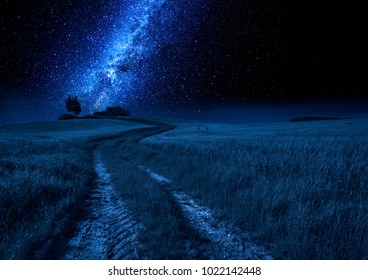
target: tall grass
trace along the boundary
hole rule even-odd
[[[93,178],[92,158],[88,146],[71,141],[43,140],[12,140],[12,141],[0,141],[0,259],[27,259],[33,257],[33,251],[42,245],[43,241],[49,236],[58,220],[69,207],[74,204],[84,193]]]
[[[318,127],[313,124],[286,125],[276,128],[271,126],[248,128],[242,133],[233,133],[225,127],[212,132],[210,127],[206,135],[193,131],[184,137],[179,133],[175,137],[175,131],[147,139],[131,151],[131,156],[175,182],[176,186],[200,199],[209,206],[220,211],[252,232],[259,241],[269,244],[274,257],[285,259],[368,259],[368,253],[368,169],[368,134],[367,125],[360,123],[351,127],[351,123],[340,122],[330,126]]]
[[[147,174],[142,171],[132,162],[123,156],[124,154],[117,152],[120,148],[113,143],[106,143],[101,146],[102,156],[112,179],[113,184],[121,194],[128,207],[132,213],[134,219],[139,225],[138,239],[142,245],[139,252],[142,258],[153,259],[193,259],[204,258],[196,251],[196,245],[199,237],[192,233],[185,221],[180,210],[165,187],[152,180]],[[124,143],[121,149],[126,149],[130,146]]]

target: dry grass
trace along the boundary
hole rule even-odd
[[[54,224],[63,214],[72,205],[83,195],[86,189],[91,183],[93,178],[92,159],[87,145],[78,144],[72,141],[40,140],[15,140],[0,142],[0,259],[25,259],[33,257],[33,250],[40,245],[43,241],[52,231]]]
[[[35,249],[42,247],[42,243],[50,237],[56,225],[59,227],[60,218],[82,198],[89,186],[93,185],[94,173],[92,153],[93,147],[93,142],[113,138],[133,129],[146,127],[148,126],[124,120],[97,119],[85,120],[60,121],[1,126],[0,131],[0,259],[29,259],[35,257]]]
[[[132,142],[103,147],[102,155],[111,174],[114,185],[118,188],[137,221],[143,226],[139,236],[145,247],[141,254],[151,259],[169,259],[200,258],[195,253],[196,240],[167,190],[146,177],[127,157],[145,165],[175,182],[175,187],[182,189],[212,208],[216,209],[254,233],[254,237],[263,244],[269,244],[274,257],[285,259],[368,259],[367,229],[368,225],[368,122],[352,120],[328,122],[236,126],[207,124],[178,124],[178,129],[151,137],[137,144],[142,135],[132,138]],[[0,259],[19,259],[32,258],[32,253],[50,234],[55,224],[65,211],[77,202],[93,182],[92,149],[89,137],[103,137],[99,140],[112,137],[107,127],[101,134],[91,128],[91,133],[77,141],[72,139],[75,133],[63,134],[64,126],[54,135],[51,128],[43,134],[54,139],[43,138],[24,140],[24,136],[11,139],[20,132],[9,131],[13,127],[1,129],[6,136],[0,142]],[[128,129],[118,124],[114,135]],[[39,133],[30,128],[31,137],[39,137]],[[83,136],[83,128],[78,129],[77,135]]]
[[[368,124],[363,121],[337,121],[313,123],[264,125],[229,127],[224,125],[201,127],[193,125],[147,139],[131,151],[130,155],[157,172],[174,181],[176,185],[201,200],[210,207],[217,209],[239,223],[246,229],[254,232],[259,241],[269,243],[275,257],[286,259],[368,259],[368,239],[366,238],[368,226]]]

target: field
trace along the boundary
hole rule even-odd
[[[65,215],[76,203],[80,201],[93,183],[95,177],[92,154],[96,140],[110,138],[133,128],[145,127],[128,122],[97,120],[73,120],[66,122],[52,122],[5,126],[0,128],[0,259],[27,259],[34,258],[35,249],[43,243],[63,221],[62,219]]]
[[[368,122],[363,119],[290,123],[250,124],[228,124],[181,121],[147,122],[112,120],[78,120],[0,127],[0,235],[0,259],[65,258],[71,254],[61,252],[55,255],[42,251],[71,246],[62,243],[69,239],[71,245],[81,233],[84,239],[95,239],[77,228],[86,221],[87,211],[104,211],[99,201],[99,208],[90,206],[96,198],[92,187],[102,180],[96,165],[96,155],[107,181],[101,185],[111,184],[123,201],[118,206],[106,205],[117,216],[99,222],[109,224],[119,217],[119,209],[129,216],[129,228],[120,228],[120,232],[130,232],[130,237],[123,237],[136,246],[131,246],[137,252],[126,252],[125,258],[167,259],[232,258],[316,259],[368,259],[368,243],[366,236],[368,225]],[[128,246],[117,247],[117,242],[103,255],[93,258],[118,258],[116,251]],[[104,231],[103,244],[112,244],[117,237],[111,237],[114,227]],[[254,254],[243,254],[242,241]],[[78,212],[77,204],[83,211]],[[225,239],[231,235],[232,241]]]
[[[318,122],[232,125],[196,123],[177,124],[177,129],[145,139],[138,146],[132,147],[132,154],[151,169],[175,182],[175,186],[199,199],[206,205],[223,213],[226,217],[235,221],[245,229],[252,232],[254,237],[262,244],[268,244],[274,258],[291,259],[368,259],[368,242],[366,236],[368,225],[368,123],[364,120],[347,120],[345,121],[326,121]]]

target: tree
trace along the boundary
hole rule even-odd
[[[81,106],[77,98],[78,97],[72,97],[69,95],[65,103],[66,108],[68,112],[71,112],[75,114],[76,115],[80,114],[82,111]]]
[[[78,97],[74,97],[73,102],[73,110],[74,114],[79,115],[82,111],[81,106],[77,98]]]
[[[69,95],[65,103],[66,108],[68,112],[72,112],[73,110],[73,100],[71,96]]]

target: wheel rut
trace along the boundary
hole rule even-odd
[[[141,170],[145,172],[155,181],[159,183],[170,191],[173,198],[179,206],[191,228],[195,231],[208,242],[202,243],[198,248],[207,259],[220,260],[227,259],[234,260],[238,259],[241,260],[245,259],[249,260],[272,259],[271,255],[261,246],[257,245],[251,241],[250,235],[247,231],[242,230],[235,225],[223,219],[219,218],[219,215],[209,208],[202,205],[196,200],[185,193],[174,189],[170,180],[162,176],[141,165],[137,165]]]
[[[97,148],[94,155],[94,165],[97,176],[96,183],[81,206],[81,210],[84,214],[82,219],[75,224],[75,231],[73,235],[66,243],[62,259],[81,259],[85,260],[90,259],[98,260],[117,259],[140,259],[138,251],[139,247],[141,246],[137,240],[137,231],[138,225],[132,218],[122,198],[115,190],[111,182],[110,175],[107,171],[101,158],[100,152]]]

